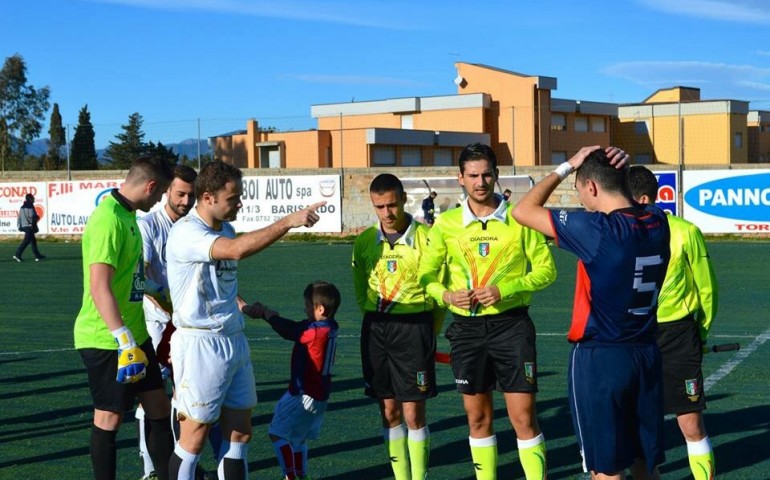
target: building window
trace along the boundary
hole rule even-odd
[[[434,150],[434,166],[453,166],[452,155],[452,150],[444,148],[438,148]]]
[[[408,129],[410,130],[414,128],[413,125],[413,115],[411,114],[407,114],[405,115],[401,115],[401,129]]]
[[[588,118],[586,117],[576,117],[574,123],[576,132],[588,132]]]
[[[565,115],[561,114],[551,114],[551,130],[563,131],[566,130],[566,119]]]
[[[742,149],[743,143],[742,133],[739,133],[739,132],[734,134],[734,147],[738,149]]]
[[[633,155],[632,163],[635,164],[643,165],[647,165],[652,164],[652,156],[648,153],[638,153]]]
[[[604,117],[591,117],[590,121],[591,131],[596,132],[602,133],[606,132],[606,125]]]
[[[418,147],[402,147],[400,152],[401,156],[401,166],[421,166],[422,162],[421,149]]]
[[[372,164],[376,166],[387,165],[396,165],[396,152],[395,147],[389,146],[372,146]]]
[[[551,160],[553,165],[559,165],[567,161],[567,157],[566,152],[560,151],[552,151],[551,158],[552,156]]]

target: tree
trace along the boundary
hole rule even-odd
[[[134,113],[129,116],[128,124],[121,126],[123,133],[116,135],[116,139],[120,142],[111,142],[106,150],[105,154],[107,158],[112,164],[112,168],[121,169],[128,169],[134,159],[147,152],[147,146],[143,140],[145,135],[142,129],[143,118],[139,113]]]
[[[172,148],[168,148],[164,146],[161,142],[158,142],[157,145],[150,141],[145,149],[145,153],[162,159],[167,161],[170,165],[175,165],[179,163],[179,154],[175,154]]]
[[[79,112],[78,122],[71,145],[71,170],[97,170],[99,167],[94,141],[95,135],[93,126],[90,119],[90,113],[86,104]]]
[[[8,162],[13,156],[19,163],[24,159],[26,145],[39,136],[42,130],[45,114],[50,106],[48,100],[51,90],[46,86],[39,89],[27,84],[25,61],[18,53],[6,59],[0,73],[0,117],[5,120],[7,135],[10,139],[6,146],[3,161],[4,169]]]
[[[9,156],[10,146],[10,137],[8,133],[7,124],[5,118],[0,117],[0,162],[2,167],[2,171],[5,171],[6,167],[6,160]]]
[[[54,103],[50,121],[48,153],[45,161],[46,170],[59,170],[63,167],[65,158],[62,158],[61,151],[61,147],[66,144],[65,131],[62,125],[62,118],[60,113],[58,104]]]

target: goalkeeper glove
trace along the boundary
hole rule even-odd
[[[138,347],[128,327],[124,326],[112,332],[118,345],[118,364],[116,380],[121,383],[125,384],[137,382],[145,377],[146,373],[146,368],[149,363],[144,352]]]

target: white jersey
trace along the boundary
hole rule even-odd
[[[214,241],[221,237],[235,238],[235,231],[229,222],[223,222],[221,231],[215,231],[204,222],[197,213],[197,209],[193,208],[189,214],[175,223],[169,234],[166,253],[168,263],[167,268],[172,302],[174,306],[173,323],[176,328],[204,329],[227,335],[242,331],[244,327],[243,315],[238,307],[237,260],[212,260],[211,251]]]
[[[167,275],[166,248],[167,241],[173,222],[166,211],[164,207],[139,218],[137,222],[143,239],[143,254],[145,265],[145,278],[151,280],[168,291],[169,287]]]

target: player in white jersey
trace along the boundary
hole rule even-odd
[[[158,358],[164,380],[170,375],[169,340],[174,328],[171,322],[171,308],[166,267],[166,244],[169,232],[173,224],[188,213],[194,204],[194,184],[197,174],[191,167],[177,164],[174,168],[174,178],[166,192],[166,203],[160,208],[142,217],[137,221],[143,240],[143,252],[145,276],[145,295],[143,299],[143,307],[147,329]],[[149,480],[155,478],[155,467],[148,453],[146,442],[146,428],[144,410],[140,404],[135,413],[139,442],[139,449],[144,471],[142,480]],[[176,403],[172,400],[172,413]]]
[[[238,167],[215,160],[201,169],[195,184],[197,206],[171,229],[167,245],[168,275],[172,302],[175,306],[173,322],[177,329],[171,341],[171,352],[180,428],[180,436],[169,464],[169,475],[172,480],[194,480],[194,472],[211,425],[220,420],[223,435],[218,470],[219,480],[241,480],[248,477],[247,444],[252,435],[251,410],[257,402],[254,377],[241,309],[248,304],[238,295],[237,272],[238,260],[254,255],[280,238],[292,228],[315,225],[319,218],[315,210],[326,203],[321,202],[290,214],[264,228],[237,236],[231,224],[241,207],[242,174]]]

